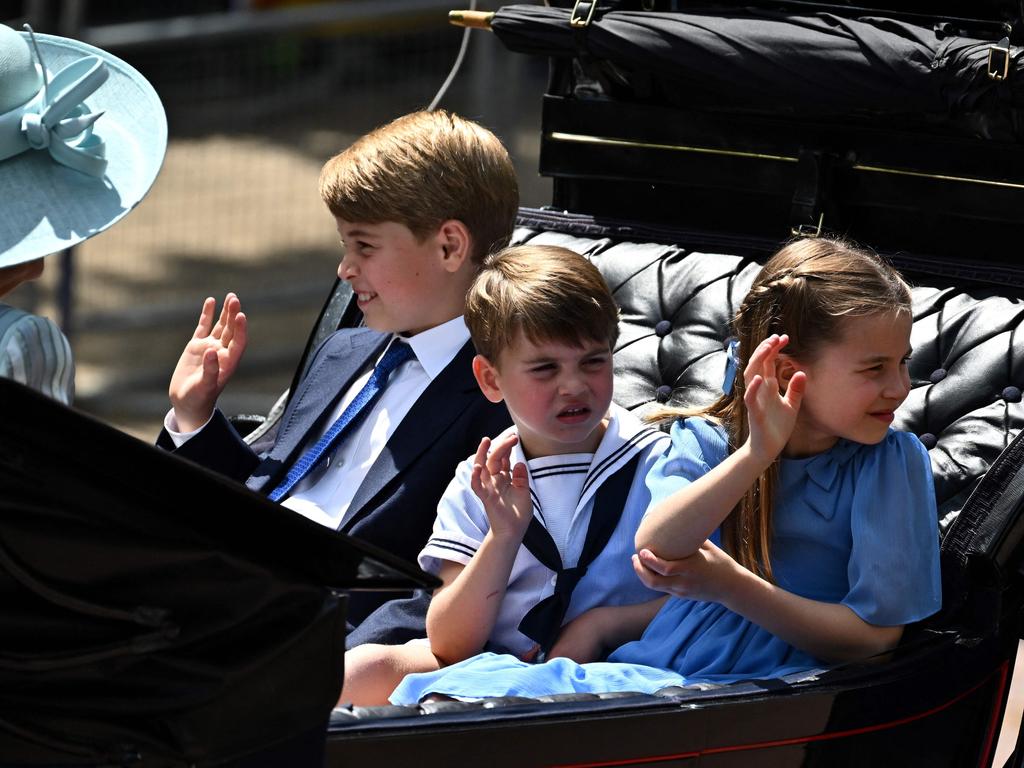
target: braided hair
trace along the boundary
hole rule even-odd
[[[721,423],[727,432],[731,452],[744,443],[750,433],[744,400],[745,386],[743,374],[751,351],[772,334],[788,334],[790,339],[784,353],[797,361],[811,362],[825,346],[841,340],[844,318],[869,316],[881,313],[911,313],[910,288],[895,269],[875,255],[838,238],[808,238],[790,242],[767,261],[732,319],[732,329],[739,342],[738,372],[731,391],[700,412],[676,410],[672,416],[701,415]],[[722,524],[722,545],[742,566],[772,581],[770,554],[775,491],[779,480],[777,460],[753,485]],[[651,417],[663,420],[671,414],[666,410]]]

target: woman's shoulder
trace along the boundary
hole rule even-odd
[[[19,323],[27,322],[31,322],[36,316],[24,311],[8,305],[0,303],[0,336],[8,329]]]
[[[58,329],[58,325],[48,318],[38,315],[4,304],[0,303],[0,338],[14,334],[44,331],[49,334]]]

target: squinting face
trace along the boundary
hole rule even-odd
[[[520,331],[513,345],[501,352],[495,366],[479,355],[474,362],[474,368],[485,394],[495,402],[503,399],[516,425],[521,445],[528,457],[574,453],[589,453],[595,451],[603,435],[606,415],[612,399],[613,383],[612,353],[607,342],[586,341],[581,348],[563,342],[551,341],[535,344]]]
[[[405,225],[395,222],[386,222],[371,224],[348,222],[337,218],[337,226],[345,251],[338,268],[338,276],[350,283],[367,326],[381,332],[414,334],[453,319],[462,313],[463,289],[461,295],[452,282],[444,242],[440,234],[428,235],[421,243]]]
[[[893,420],[895,410],[911,391],[907,363],[910,353],[910,336],[912,320],[908,312],[848,318],[842,324],[842,336],[837,343],[827,344],[810,364],[797,363],[796,368],[807,373],[807,385],[794,432],[784,452],[787,457],[808,456],[828,450],[840,437],[863,444],[874,444],[882,440]]]

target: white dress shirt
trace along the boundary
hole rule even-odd
[[[403,419],[430,383],[454,358],[470,338],[462,316],[407,338],[393,339],[391,343],[409,343],[416,357],[399,366],[390,376],[389,382],[365,418],[344,436],[328,460],[324,460],[296,485],[282,504],[325,526],[337,529],[347,520],[351,502],[370,469]],[[321,432],[308,436],[303,452],[325,433],[367,382],[374,368],[368,367],[348,388],[324,423]],[[165,428],[177,447],[206,427],[190,433],[178,433],[173,408],[165,419]]]

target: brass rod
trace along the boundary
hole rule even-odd
[[[986,179],[920,172],[856,164],[851,167],[855,170],[927,178],[950,181],[956,181],[1003,188],[1024,190],[1024,184]]]
[[[558,132],[550,132],[549,137],[554,141],[662,150],[770,160],[785,162],[797,162],[798,158],[787,156],[700,147],[634,141],[604,137]],[[967,183],[1010,189],[1024,190],[1024,184],[988,179],[940,174],[877,166],[855,164],[851,166],[853,170]]]
[[[694,153],[720,155],[789,162],[798,162],[797,158],[786,156],[709,148],[633,141],[559,132],[553,132],[549,135],[552,140],[569,142],[650,149],[678,151]]]
[[[496,13],[493,12],[458,10],[449,11],[448,17],[449,23],[457,26],[475,29],[491,30],[491,21]]]

